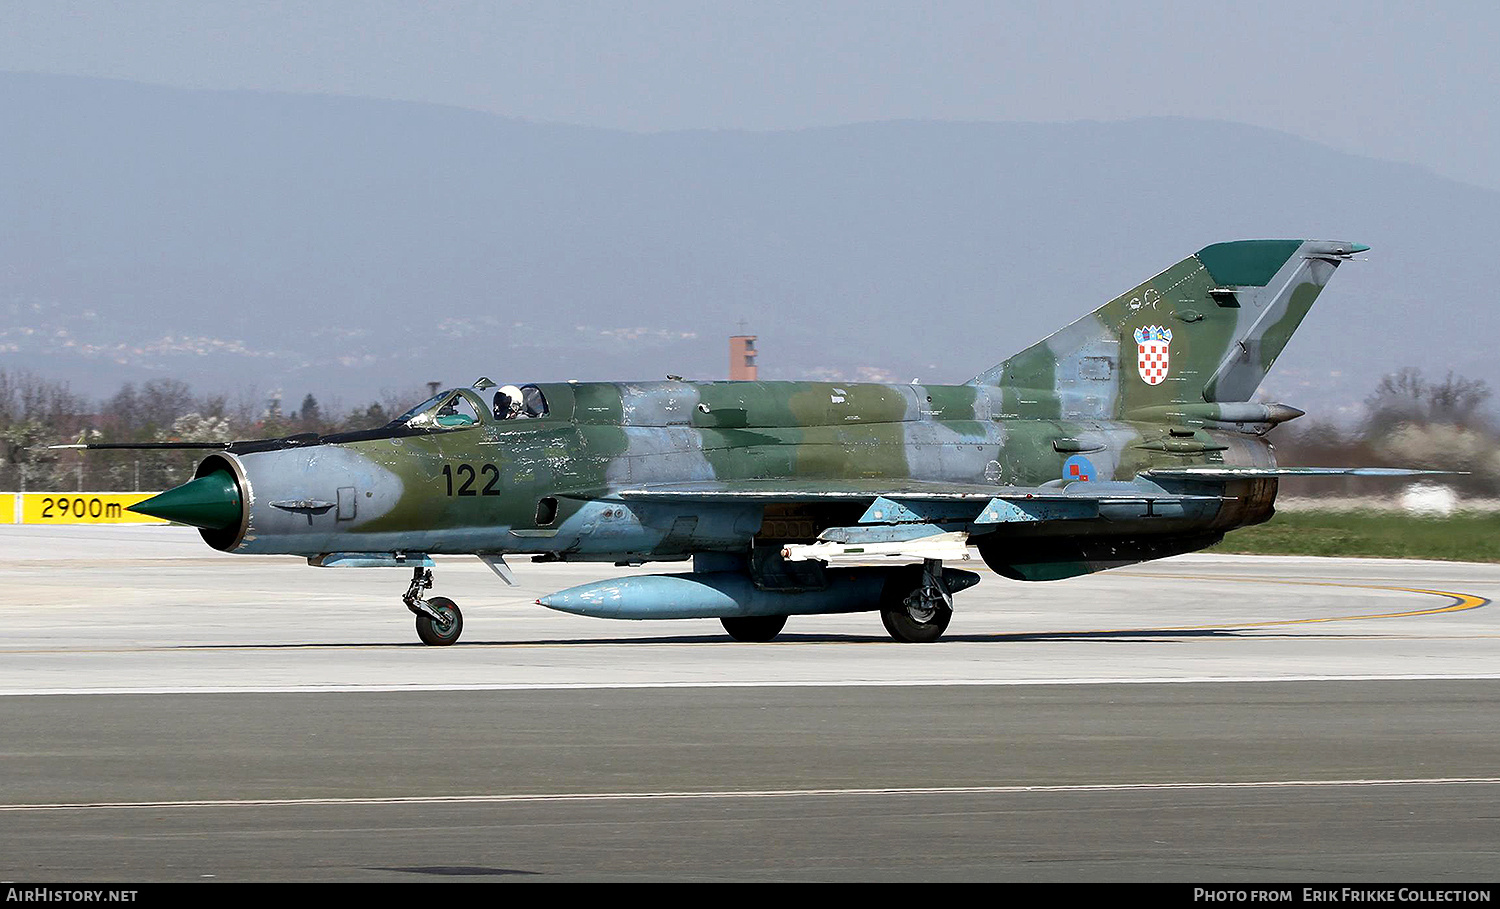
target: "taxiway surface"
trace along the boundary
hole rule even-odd
[[[508,589],[476,559],[439,559],[436,590],[465,608],[465,638],[451,649],[420,646],[400,600],[405,572],[310,569],[296,559],[219,556],[181,528],[0,527],[1,575],[10,591],[0,657],[0,878],[65,880],[824,879],[1495,880],[1500,863],[1500,623],[1490,599],[1500,593],[1500,566],[1426,562],[1190,556],[1070,581],[1027,585],[993,577],[960,596],[949,634],[934,646],[890,643],[874,614],[795,618],[773,644],[734,644],[713,621],[626,623],[567,616],[532,604],[537,595],[621,570],[606,566],[514,565],[522,586]]]

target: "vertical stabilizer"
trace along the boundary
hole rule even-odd
[[[1368,247],[1341,241],[1293,240],[1248,240],[1214,244],[1183,260],[1060,331],[971,380],[971,384],[986,384],[1018,389],[1016,399],[1049,402],[1058,417],[1116,418],[1141,408],[1184,403],[1248,402],[1340,263]]]

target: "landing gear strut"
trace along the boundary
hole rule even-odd
[[[881,609],[882,622],[893,639],[903,642],[922,643],[936,641],[946,629],[952,617],[953,599],[944,579],[941,560],[925,559],[918,583],[903,595],[897,593],[893,601]]]
[[[463,623],[461,611],[453,601],[444,597],[422,598],[422,592],[432,587],[432,569],[417,567],[403,601],[416,618],[416,627],[419,638],[426,644],[434,646],[444,646],[454,644],[461,634]]]

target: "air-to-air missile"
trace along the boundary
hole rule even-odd
[[[1302,411],[1249,400],[1337,267],[1367,247],[1340,241],[1254,240],[1211,245],[962,385],[781,382],[477,383],[442,391],[380,429],[218,444],[170,443],[172,447],[210,449],[190,481],[134,506],[136,512],[198,527],[206,544],[225,552],[294,554],[322,567],[406,567],[414,572],[404,600],[428,644],[452,644],[462,631],[462,614],[450,599],[423,596],[432,584],[433,554],[476,554],[507,583],[514,583],[507,557],[637,564],[692,561],[692,571],[602,581],[543,596],[540,605],[585,615],[634,619],[717,617],[737,640],[769,640],[791,615],[879,611],[891,636],[904,641],[933,641],[949,625],[955,593],[978,582],[974,573],[942,567],[976,552],[998,575],[1019,580],[1058,579],[1200,549],[1232,530],[1270,518],[1279,476],[1359,473],[1359,468],[1278,468],[1264,434]]]

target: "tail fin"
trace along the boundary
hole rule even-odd
[[[971,380],[969,384],[986,384],[1016,389],[1019,402],[1056,401],[1056,416],[1112,418],[1146,407],[1185,403],[1248,401],[1286,345],[1339,263],[1369,247],[1338,241],[1294,240],[1247,240],[1210,245],[1065,328]]]

